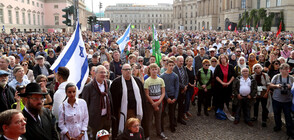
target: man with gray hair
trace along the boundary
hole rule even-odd
[[[238,101],[238,105],[235,118],[234,124],[238,124],[240,120],[240,114],[241,108],[243,111],[244,119],[246,124],[250,126],[254,126],[253,125],[250,119],[250,103],[252,102],[253,96],[254,98],[257,92],[257,85],[256,80],[251,77],[249,77],[249,69],[245,67],[241,69],[241,76],[237,77],[235,81],[233,83],[233,94],[237,97]]]
[[[0,70],[4,70],[4,71],[8,72],[8,82],[12,81],[14,79],[13,72],[12,70],[7,67],[9,67],[10,59],[8,57],[4,56],[3,55],[0,59]]]
[[[109,88],[110,82],[109,80],[106,80],[106,75],[107,69],[102,65],[100,65],[95,68],[95,76],[93,80],[85,86],[81,94],[81,96],[87,103],[89,114],[89,127],[91,128],[92,134],[90,134],[90,139],[95,140],[96,133],[100,130],[103,129],[110,131],[111,121],[111,117],[113,113],[112,104],[112,100]]]
[[[178,76],[179,82],[179,93],[177,101],[178,105],[178,116],[177,121],[182,124],[185,125],[186,125],[186,122],[183,120],[184,116],[184,108],[185,110],[184,102],[186,98],[186,94],[188,83],[188,75],[185,68],[184,67],[184,60],[183,56],[178,56],[176,59],[176,65],[173,70]]]

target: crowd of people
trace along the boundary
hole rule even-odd
[[[273,112],[275,125],[273,132],[281,131],[282,125],[281,114],[284,113],[287,131],[287,135],[294,138],[294,129],[291,112],[294,112],[293,97],[294,89],[293,85],[294,79],[294,43],[293,34],[289,32],[283,32],[277,36],[272,32],[259,32],[251,31],[241,32],[211,31],[192,31],[162,30],[158,31],[161,55],[161,61],[156,63],[156,57],[152,52],[153,39],[151,30],[139,30],[133,29],[130,36],[130,46],[127,44],[122,51],[116,41],[123,33],[123,31],[117,31],[98,33],[82,32],[82,36],[85,43],[90,73],[82,92],[78,92],[76,85],[68,80],[71,70],[66,67],[59,67],[55,74],[50,68],[70,39],[71,33],[0,34],[0,125],[1,139],[9,139],[68,140],[111,139],[126,140],[149,140],[153,133],[161,139],[169,139],[164,133],[167,126],[172,133],[176,133],[176,126],[188,124],[191,117],[201,116],[203,111],[204,116],[215,115],[217,119],[227,119],[237,126],[241,119],[249,126],[254,126],[254,121],[261,121],[262,127],[267,127],[268,114]],[[197,105],[197,114],[191,114],[190,104]],[[257,117],[261,112],[262,118]],[[154,123],[155,131],[151,128]],[[168,115],[169,121],[165,121]]]

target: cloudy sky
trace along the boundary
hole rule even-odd
[[[99,12],[99,2],[102,2],[103,8],[102,10],[104,11],[105,7],[107,7],[109,5],[115,5],[117,3],[129,3],[140,4],[153,5],[157,5],[158,1],[160,3],[168,3],[172,4],[173,0],[93,0],[94,10],[94,12]],[[86,6],[87,4],[88,9],[92,10],[92,0],[85,0]]]

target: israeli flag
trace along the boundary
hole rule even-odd
[[[78,90],[77,94],[81,92],[85,84],[88,77],[89,71],[87,56],[87,55],[83,39],[81,34],[79,22],[77,22],[76,29],[69,40],[59,56],[51,67],[50,69],[54,71],[56,73],[59,67],[66,67],[70,70],[70,74],[68,80],[66,81],[70,82],[75,83],[78,89]]]
[[[126,45],[130,39],[130,24],[129,24],[126,30],[122,36],[118,39],[116,43],[119,45],[119,48],[121,52],[123,51]]]

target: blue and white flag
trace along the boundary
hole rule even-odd
[[[75,83],[79,91],[77,94],[81,92],[85,84],[88,77],[89,71],[87,56],[87,55],[83,39],[81,34],[80,27],[79,23],[77,22],[76,30],[74,32],[64,48],[56,60],[53,64],[50,69],[54,71],[56,73],[59,67],[66,67],[69,69],[70,73],[69,77],[67,81],[70,82]]]
[[[130,39],[130,24],[129,24],[126,30],[122,36],[118,39],[116,43],[119,45],[119,48],[121,52],[123,51],[126,45]]]

